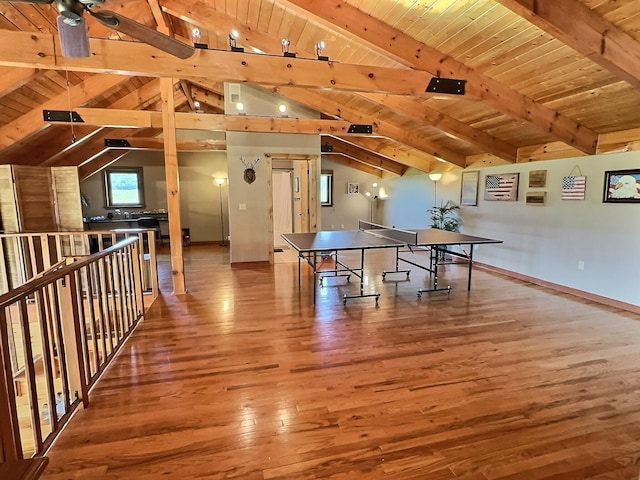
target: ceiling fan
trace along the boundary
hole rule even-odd
[[[95,11],[91,9],[94,5],[104,3],[105,0],[11,0],[16,3],[47,4],[54,3],[60,14],[57,20],[59,37],[64,57],[77,58],[89,56],[89,40],[86,22],[82,14],[86,12],[101,23],[117,31],[142,41],[167,53],[182,59],[189,58],[195,51],[194,47],[162,33],[115,12],[106,10]]]

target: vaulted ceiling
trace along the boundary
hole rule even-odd
[[[157,139],[162,123],[154,112],[161,109],[159,77],[173,78],[178,128],[278,132],[319,133],[334,159],[375,174],[402,175],[409,166],[428,172],[439,160],[461,167],[553,159],[640,149],[640,0],[240,0],[234,1],[214,0],[108,0],[93,9],[110,9],[191,45],[194,26],[201,31],[199,43],[205,44],[184,61],[110,29],[85,14],[90,40],[90,58],[63,58],[57,35],[55,5],[0,1],[0,163],[80,166],[81,177],[88,176],[128,152],[120,144],[105,145],[105,139],[127,139],[128,149],[163,148]],[[320,112],[320,119],[270,118],[224,114],[224,82],[247,82]],[[180,140],[179,150],[225,150],[224,142]],[[42,116],[44,111],[77,111],[82,123]],[[431,80],[447,86],[447,80],[463,80],[464,94],[441,87],[427,91]],[[372,125],[371,133],[348,133],[352,124]],[[229,31],[239,32],[235,45],[245,52],[230,52]],[[287,38],[296,57],[283,55],[282,39]],[[319,60],[316,43],[324,40],[326,60]]]

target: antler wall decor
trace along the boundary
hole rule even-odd
[[[249,184],[253,183],[256,178],[256,173],[254,168],[261,159],[258,157],[250,163],[246,161],[241,155],[240,157],[241,161],[245,167],[243,177],[245,181]]]

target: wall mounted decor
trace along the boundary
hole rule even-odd
[[[509,173],[505,174],[494,174],[486,175],[485,180],[485,189],[484,200],[491,201],[517,201],[518,189],[519,173]]]
[[[461,199],[460,205],[464,206],[477,206],[478,191],[479,171],[470,171],[468,172],[462,172]]]
[[[547,170],[535,170],[529,172],[529,188],[544,188],[546,185]]]
[[[546,201],[546,192],[532,191],[534,192],[527,192],[526,197],[526,205],[536,205],[540,206],[545,205]]]
[[[629,170],[606,171],[605,176],[603,198],[603,202],[610,203],[640,203],[640,169],[633,169]]]
[[[246,161],[242,156],[239,157],[245,168],[243,175],[243,178],[246,183],[250,184],[254,182],[256,177],[255,167],[260,160],[257,156],[256,159],[250,163]]]
[[[359,183],[348,183],[348,187],[347,192],[349,194],[358,194],[359,192]]]
[[[564,176],[562,182],[562,187],[561,200],[585,200],[586,184],[586,176]]]

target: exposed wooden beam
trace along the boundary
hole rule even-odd
[[[491,153],[515,162],[517,155],[516,147],[456,120],[436,110],[428,108],[409,98],[389,95],[362,93],[371,101],[378,101],[382,105],[395,110],[404,109],[403,113],[417,120],[422,123],[426,122],[448,134],[484,149]],[[201,2],[186,4],[177,0],[164,0],[163,7],[166,11],[187,21],[200,25],[204,28],[214,28],[223,30],[234,28],[239,32],[244,45],[251,45],[259,48],[264,51],[279,51],[281,47],[281,39],[248,25],[238,26],[238,19],[230,17],[212,6],[207,6]],[[295,47],[298,55],[312,57],[315,53],[302,51],[299,47]]]
[[[323,153],[322,156],[323,159],[327,159],[358,170],[362,171],[371,175],[376,176],[381,178],[383,174],[383,171],[377,168],[371,166],[356,159],[352,157],[347,156],[343,154]]]
[[[426,140],[414,131],[410,131],[361,113],[312,91],[305,92],[295,88],[287,87],[278,87],[276,91],[285,95],[304,105],[324,113],[346,119],[354,123],[372,123],[377,134],[382,135],[416,149],[423,151],[459,166],[465,166],[466,161],[465,156],[457,152],[435,144]]]
[[[187,81],[183,80],[180,81],[180,86],[184,94],[189,105],[191,112],[195,112],[199,109],[196,108],[192,92],[191,93],[191,88]]]
[[[244,115],[224,115],[177,112],[175,115],[176,119],[176,129],[187,129],[217,131],[245,131],[269,133],[329,134],[347,135],[351,122],[335,120],[260,117]],[[83,124],[127,128],[136,127],[140,128],[149,127],[159,127],[162,123],[162,113],[148,110],[128,110],[85,108],[77,108],[73,111],[78,113],[83,120]],[[65,120],[58,123],[67,123]]]
[[[176,139],[176,147],[178,151],[226,151],[226,141],[203,139]],[[133,150],[164,150],[164,141],[162,137],[127,137],[122,139],[129,143],[130,146],[111,146],[110,149]],[[119,139],[122,137],[114,137]]]
[[[432,96],[424,90],[433,76],[429,73],[416,70],[320,61],[316,59],[289,58],[250,53],[239,53],[226,51],[197,49],[191,58],[184,60],[179,59],[143,43],[90,38],[91,56],[86,58],[65,58],[56,52],[54,37],[50,34],[0,30],[0,44],[21,44],[21,49],[1,49],[0,54],[0,65],[26,68],[63,69],[100,73],[116,73],[133,76],[176,77],[187,79],[206,78],[234,82],[249,82],[266,85],[284,85],[345,91],[360,91],[422,96]]]
[[[214,93],[202,88],[196,88],[192,87],[191,91],[193,95],[194,100],[198,100],[201,104],[205,104],[214,109],[221,112],[224,112],[224,97]]]
[[[176,125],[173,84],[171,79],[162,78],[161,83],[161,94],[163,107],[162,114],[165,166],[165,171],[171,252],[172,281],[174,294],[186,294],[180,211],[180,198],[178,164],[176,144]]]
[[[147,0],[153,16],[158,26],[158,30],[166,34],[170,34],[171,32],[170,24],[167,20],[166,14],[163,12],[157,0]]]
[[[575,121],[517,92],[509,87],[478,72],[447,55],[413,38],[401,31],[362,12],[355,7],[340,0],[328,0],[320,2],[316,0],[287,0],[284,2],[302,9],[306,16],[311,14],[326,22],[333,28],[337,28],[350,38],[363,40],[380,52],[403,64],[438,76],[463,79],[467,80],[466,89],[469,94],[480,98],[496,109],[515,118],[519,118],[530,122],[556,138],[589,154],[595,154],[598,141],[598,134]],[[566,21],[576,20],[569,10]],[[556,0],[547,0],[550,4]]]
[[[69,88],[69,90],[52,98],[43,104],[41,108],[32,110],[0,128],[0,149],[5,148],[18,141],[48,126],[43,119],[43,110],[67,110],[83,103],[102,93],[106,90],[128,79],[119,75],[103,75],[92,75],[82,82]]]
[[[7,95],[21,87],[37,76],[38,70],[31,68],[21,68],[23,69],[9,68],[0,68],[0,97]]]
[[[377,138],[355,137],[349,137],[341,139],[359,147],[377,153],[395,161],[427,173],[433,170],[433,166],[440,163],[436,158],[421,151],[416,149],[410,149],[406,151],[395,146],[393,144],[398,142],[389,141],[381,141]],[[388,142],[393,142],[389,146]]]
[[[91,176],[111,164],[115,162],[127,154],[129,152],[115,151],[111,151],[108,149],[104,149],[100,151],[78,168],[78,174],[80,181],[81,181]]]
[[[513,162],[517,161],[517,147],[496,137],[474,128],[443,113],[422,104],[407,97],[383,94],[360,94],[364,97],[392,109],[400,114],[414,118],[420,121],[425,121],[436,128],[469,143],[473,144],[503,159]]]
[[[341,154],[347,156],[378,169],[392,173],[401,176],[406,172],[407,167],[399,163],[388,159],[382,156],[343,141],[334,137],[325,136],[322,140],[322,146],[328,146],[332,149],[331,153],[336,154]],[[322,154],[329,154],[326,151]]]
[[[618,27],[596,13],[580,1],[574,0],[496,0],[501,4],[510,9],[596,63],[630,84],[636,88],[640,88],[640,43]]]
[[[52,157],[42,164],[46,166],[78,166],[84,164],[87,160],[93,158],[99,152],[105,149],[104,139],[112,137],[117,134],[126,135],[132,135],[136,130],[131,129],[127,130],[108,128],[98,128],[94,134],[90,136],[87,140],[72,148]]]

